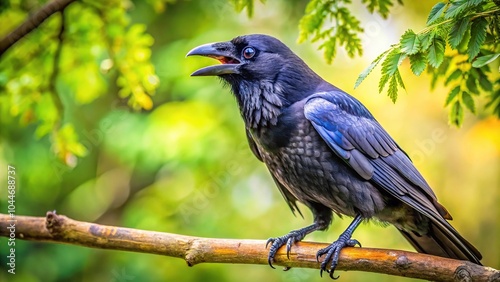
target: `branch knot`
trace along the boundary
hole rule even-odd
[[[407,257],[408,256],[402,255],[400,257],[399,255],[395,262],[397,267],[401,269],[406,269],[410,267],[411,265],[411,263]]]
[[[47,230],[48,230],[50,234],[56,237],[62,233],[62,227],[64,223],[64,216],[60,216],[56,214],[56,211],[47,211],[46,216],[45,221],[46,219],[45,226]]]
[[[454,277],[456,281],[463,282],[471,282],[472,280],[472,278],[470,273],[466,266],[460,266],[456,269]]]

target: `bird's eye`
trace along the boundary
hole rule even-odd
[[[246,59],[251,59],[256,53],[255,49],[252,47],[247,47],[243,50],[242,54],[243,52],[243,57]]]

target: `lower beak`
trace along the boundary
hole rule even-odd
[[[216,76],[228,74],[238,74],[239,72],[240,61],[233,55],[234,47],[231,42],[223,42],[221,43],[211,43],[199,46],[195,48],[188,52],[186,56],[192,56],[197,55],[210,57],[219,60],[223,64],[210,66],[198,70],[191,74],[191,76]]]

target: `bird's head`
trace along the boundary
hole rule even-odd
[[[187,57],[196,55],[210,57],[218,60],[222,64],[205,67],[194,72],[191,76],[218,76],[229,84],[238,101],[243,117],[253,127],[259,124],[275,123],[281,107],[288,105],[302,99],[312,92],[322,80],[296,55],[284,44],[276,38],[267,35],[257,34],[236,37],[230,41],[205,44],[197,47],[188,52]]]

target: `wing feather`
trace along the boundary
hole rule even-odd
[[[361,103],[349,95],[341,91],[316,93],[307,99],[304,108],[304,113],[306,117],[334,152],[359,174],[362,178],[372,181],[392,195],[429,217],[434,213],[446,217],[447,212],[437,201],[435,194],[408,157]]]

